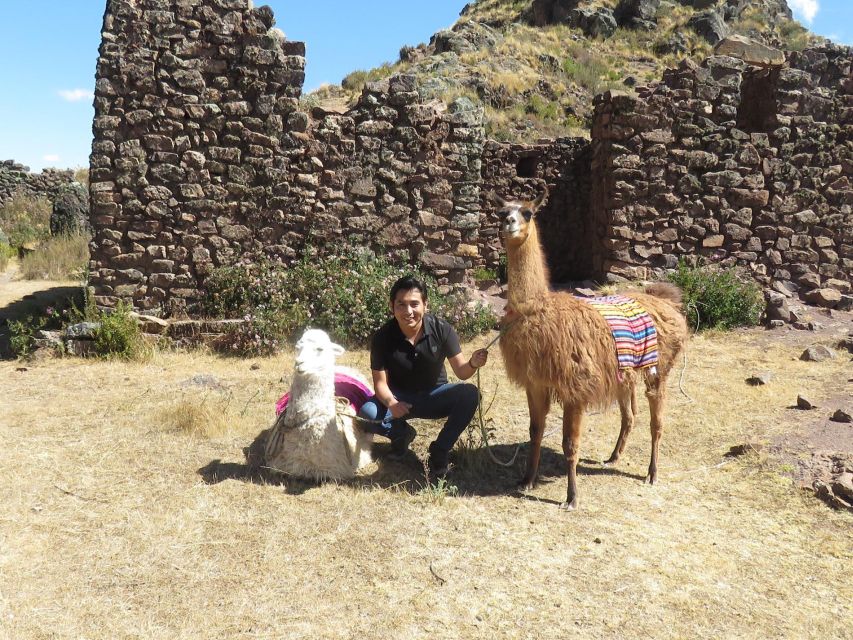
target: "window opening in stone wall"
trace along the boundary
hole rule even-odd
[[[517,164],[517,176],[520,178],[531,178],[536,177],[537,173],[538,163],[536,156],[531,156],[529,157],[524,157],[519,160]]]
[[[750,133],[770,132],[777,127],[776,121],[777,107],[775,96],[778,74],[776,70],[762,69],[744,75],[741,87],[741,101],[738,109],[737,122],[738,128]]]

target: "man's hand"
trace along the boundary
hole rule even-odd
[[[404,417],[409,413],[411,409],[411,405],[408,403],[394,400],[388,407],[394,419],[398,419]]]
[[[469,361],[470,365],[475,368],[479,368],[483,366],[487,363],[488,355],[488,351],[485,349],[479,349],[474,351]]]

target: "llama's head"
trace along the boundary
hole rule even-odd
[[[501,231],[506,246],[519,246],[524,243],[529,236],[533,225],[533,219],[547,197],[548,192],[546,188],[534,201],[527,201],[505,200],[494,194],[495,200],[499,207],[497,212],[500,220]]]
[[[336,357],[344,353],[343,347],[333,343],[325,331],[316,329],[307,329],[296,344],[295,370],[298,375],[318,377],[327,376],[331,379],[334,374]]]

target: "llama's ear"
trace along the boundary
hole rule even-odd
[[[549,195],[547,185],[543,189],[542,193],[536,198],[531,205],[534,215],[543,204]]]

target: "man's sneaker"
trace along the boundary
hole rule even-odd
[[[417,435],[417,431],[407,422],[403,422],[403,432],[391,441],[391,450],[388,456],[389,459],[398,461],[404,458],[409,449],[409,447]]]
[[[429,447],[429,453],[427,463],[427,469],[429,474],[430,480],[438,480],[443,478],[447,475],[451,468],[449,461],[447,452],[439,450],[433,441]]]

